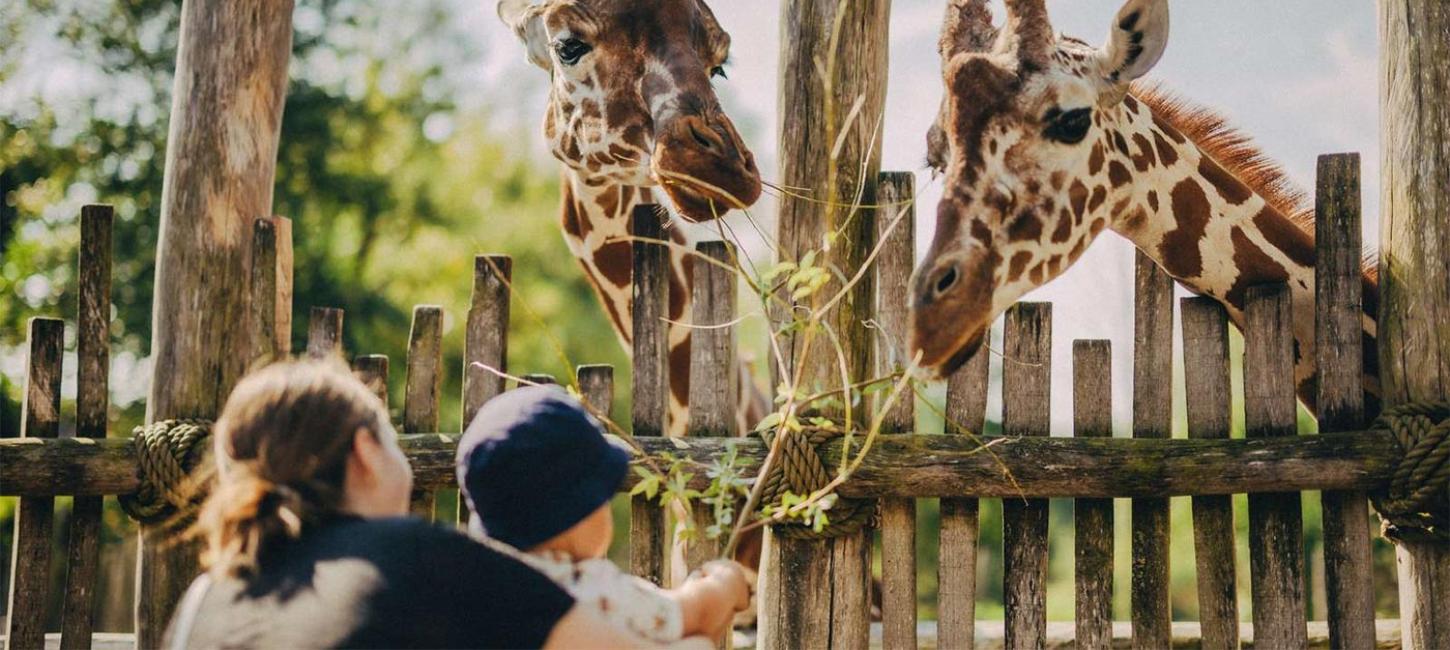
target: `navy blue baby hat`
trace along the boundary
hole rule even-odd
[[[557,387],[527,386],[503,393],[480,408],[459,442],[456,458],[458,485],[476,524],[486,535],[524,551],[567,531],[610,500],[622,484],[632,455],[626,450],[610,444],[598,423],[576,399]]]

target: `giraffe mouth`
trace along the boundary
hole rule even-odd
[[[746,207],[748,203],[743,202],[722,191],[710,191],[701,186],[700,182],[693,179],[677,180],[665,173],[660,180],[660,185],[673,203],[679,215],[689,221],[694,222],[708,221],[723,216],[733,209]]]

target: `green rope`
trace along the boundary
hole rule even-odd
[[[1404,454],[1388,486],[1372,495],[1374,504],[1382,519],[1385,537],[1399,541],[1450,541],[1450,402],[1419,402],[1405,404],[1386,409],[1376,420],[1372,428],[1390,429]]]
[[[818,446],[840,436],[840,432],[818,431],[784,432],[778,455],[768,475],[762,478],[761,504],[777,504],[787,492],[802,496],[810,494],[826,486],[833,479],[816,450]],[[831,538],[853,533],[869,523],[875,515],[874,502],[869,500],[843,499],[838,497],[827,512],[827,523],[819,532],[806,523],[793,522],[774,524],[776,534],[792,538]],[[772,430],[761,434],[768,448],[772,444],[776,434]]]
[[[188,511],[200,501],[201,494],[192,480],[191,471],[199,466],[205,456],[212,425],[211,421],[192,419],[162,420],[133,429],[133,442],[137,454],[140,485],[135,493],[118,497],[124,512],[140,522],[150,524],[168,521],[175,513]]]

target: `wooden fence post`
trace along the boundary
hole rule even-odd
[[[291,324],[292,266],[291,221],[281,217],[258,219],[253,222],[250,323],[252,331],[252,353],[249,360],[251,364],[265,363],[286,357],[290,352]]]
[[[107,434],[113,216],[113,209],[107,205],[87,205],[81,212],[81,245],[79,253],[79,300],[77,316],[77,355],[76,438],[104,438]],[[73,501],[68,544],[65,591],[63,602],[61,648],[65,650],[90,648],[98,573],[103,497],[77,497]]]
[[[663,217],[659,206],[647,204],[634,207],[630,233],[640,239],[632,242],[632,311],[633,375],[631,420],[634,437],[662,436],[665,430],[669,384],[667,356],[667,328],[662,320],[668,313],[669,254],[664,242]],[[663,585],[665,577],[666,532],[663,508],[639,494],[631,499],[630,558],[631,573]]]
[[[895,288],[907,287],[915,265],[914,244],[914,175],[909,172],[882,172],[878,178],[877,238],[881,247],[876,268],[878,290],[876,309],[879,331],[876,337],[877,376],[905,370],[909,359],[907,347],[909,308],[909,293]],[[881,572],[883,643],[888,648],[917,648],[916,500],[910,498],[882,499],[880,504]],[[882,433],[912,433],[915,429],[915,394],[904,393],[883,420]],[[894,230],[887,232],[898,215],[902,215]]]
[[[1253,630],[1255,647],[1283,648],[1305,646],[1307,634],[1304,606],[1301,494],[1294,492],[1250,494],[1248,498]],[[1292,316],[1289,292],[1282,283],[1249,287],[1245,305],[1244,401],[1246,438],[1296,436],[1296,397],[1293,379]]]
[[[783,200],[778,213],[779,254],[783,260],[799,261],[811,250],[820,249],[827,233],[834,234],[831,246],[817,257],[819,267],[843,269],[848,275],[861,268],[875,241],[875,210],[850,205],[875,205],[886,85],[889,0],[804,0],[781,3],[781,107],[778,133],[781,183],[807,189],[814,201]],[[807,647],[865,648],[869,640],[870,546],[866,530],[825,541],[787,539],[767,532],[760,601],[760,646],[767,649]],[[874,281],[868,273],[826,318],[846,354],[849,380],[859,381],[873,371],[871,337],[863,323],[872,317]],[[797,358],[802,336],[788,340],[787,360],[804,385],[838,386],[842,382],[832,344],[820,339],[808,358]],[[819,295],[830,295],[842,289],[841,281],[831,281],[810,299],[820,305]]]
[[[1193,397],[1187,400],[1186,409],[1189,437],[1196,439],[1228,439],[1231,431],[1231,389],[1227,314],[1220,303],[1209,297],[1194,297],[1181,300],[1182,334],[1186,375],[1186,392]],[[1234,543],[1235,528],[1232,497],[1227,494],[1192,497],[1192,509],[1201,637],[1204,650],[1233,650],[1239,647],[1240,639]]]
[[[307,348],[307,357],[315,359],[323,359],[342,353],[342,344],[344,313],[342,309],[326,307],[312,307],[309,313]]]
[[[688,433],[692,437],[735,437],[739,434],[736,413],[739,400],[740,376],[731,370],[737,365],[737,343],[734,325],[715,327],[728,324],[735,319],[737,296],[737,278],[732,266],[735,254],[730,244],[722,241],[705,241],[696,245],[699,256],[722,263],[724,267],[699,259],[693,260],[694,278],[691,323],[699,327],[691,330],[691,353]],[[692,570],[717,557],[723,540],[707,538],[704,529],[714,523],[713,509],[707,504],[696,503],[692,512],[697,529],[695,539],[690,541],[686,558],[688,567]]]
[[[182,3],[180,39],[172,101],[156,263],[151,351],[154,367],[146,418],[148,422],[178,418],[214,418],[253,353],[249,323],[252,222],[271,213],[274,172],[291,45],[293,0],[267,0],[243,3],[186,1]],[[198,571],[195,546],[171,544],[148,525],[140,533],[136,590],[137,647],[157,648],[176,602]]]
[[[15,516],[6,640],[6,650],[44,647],[45,611],[49,598],[54,496],[21,497]],[[60,319],[32,318],[29,322],[27,371],[23,409],[21,437],[55,438],[59,431],[60,397],[64,324]]]
[[[1143,252],[1137,250],[1135,266],[1135,296],[1133,390],[1133,436],[1141,438],[1170,438],[1172,423],[1172,393],[1173,279]],[[1132,643],[1136,650],[1147,650],[1165,647],[1171,644],[1171,619],[1169,607],[1169,500],[1165,498],[1132,499],[1132,570],[1131,593]]]
[[[1082,650],[1110,648],[1112,644],[1113,529],[1113,501],[1109,499],[1079,499],[1074,501],[1074,520],[1076,647]],[[1078,340],[1073,345],[1074,435],[1080,437],[1112,437],[1111,354],[1110,342],[1105,340]]]
[[[1009,650],[1040,648],[1046,645],[1046,589],[1048,562],[1048,500],[1004,497],[1002,501],[1005,645]],[[1004,342],[1002,433],[1007,436],[1048,436],[1050,424],[1051,337],[1051,304],[1020,301],[1007,312]]]
[[[941,648],[974,649],[975,627],[976,573],[979,530],[979,500],[971,497],[941,498],[938,561],[938,644]],[[986,423],[986,408],[989,379],[989,351],[984,344],[948,380],[946,399],[946,414],[945,433],[957,435],[981,435]]]
[[[407,362],[403,415],[404,433],[437,432],[439,427],[439,402],[443,372],[442,347],[442,308],[437,306],[419,305],[414,308]],[[434,515],[435,493],[427,489],[414,489],[410,509],[415,516],[431,521]]]
[[[1316,198],[1316,351],[1318,374],[1318,420],[1320,433],[1361,429],[1364,423],[1361,237],[1359,154],[1319,156]],[[1368,508],[1365,492],[1322,492],[1325,586],[1331,647],[1372,649],[1375,645],[1373,576]]]
[[[356,357],[352,363],[355,376],[367,386],[373,394],[377,396],[385,409],[389,407],[389,387],[388,380],[390,361],[387,355],[374,354]]]
[[[587,364],[579,366],[576,370],[576,377],[584,402],[606,418],[612,418],[614,396],[613,367],[606,364]]]
[[[1442,2],[1418,2],[1414,0],[1384,0],[1378,3],[1380,17],[1382,212],[1378,338],[1383,400],[1386,407],[1410,402],[1450,400],[1450,270],[1445,261],[1450,252],[1450,112],[1450,9]],[[1450,648],[1450,544],[1408,540],[1397,545],[1402,636],[1407,649]],[[1450,494],[1440,499],[1441,514],[1450,518]]]

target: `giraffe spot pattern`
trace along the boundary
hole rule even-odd
[[[1202,187],[1192,179],[1185,179],[1177,184],[1170,193],[1171,207],[1178,227],[1164,235],[1160,247],[1160,257],[1165,268],[1174,276],[1180,278],[1191,278],[1200,275],[1203,267],[1200,247],[1210,216],[1210,206]]]
[[[1309,234],[1266,205],[1253,217],[1253,222],[1268,243],[1283,252],[1294,264],[1311,269],[1315,264],[1316,256],[1315,244]]]
[[[1178,154],[1174,148],[1158,129],[1153,129],[1153,134],[1158,157],[1164,166],[1171,166],[1178,160]]]
[[[1109,181],[1115,189],[1125,186],[1131,181],[1131,175],[1127,168],[1119,161],[1115,160],[1108,164],[1108,175]]]
[[[1231,231],[1230,236],[1233,247],[1233,262],[1238,271],[1238,275],[1224,297],[1227,302],[1238,309],[1243,310],[1245,296],[1249,287],[1270,282],[1281,282],[1287,280],[1288,274],[1284,267],[1262,250],[1244,233],[1242,228],[1235,226]]]
[[[1140,172],[1145,172],[1156,162],[1154,156],[1152,144],[1141,134],[1135,134],[1131,137],[1137,150],[1131,157],[1133,163],[1136,170]]]
[[[1009,241],[1018,241],[1037,240],[1042,234],[1042,221],[1032,209],[1027,209],[1020,212],[1008,227],[1008,235]]]
[[[1243,183],[1231,175],[1206,154],[1200,159],[1199,172],[1228,203],[1239,206],[1253,196],[1252,191]]]
[[[1008,278],[1009,281],[1015,281],[1022,277],[1028,263],[1032,257],[1032,253],[1028,251],[1019,251],[1013,255],[1009,263]]]

